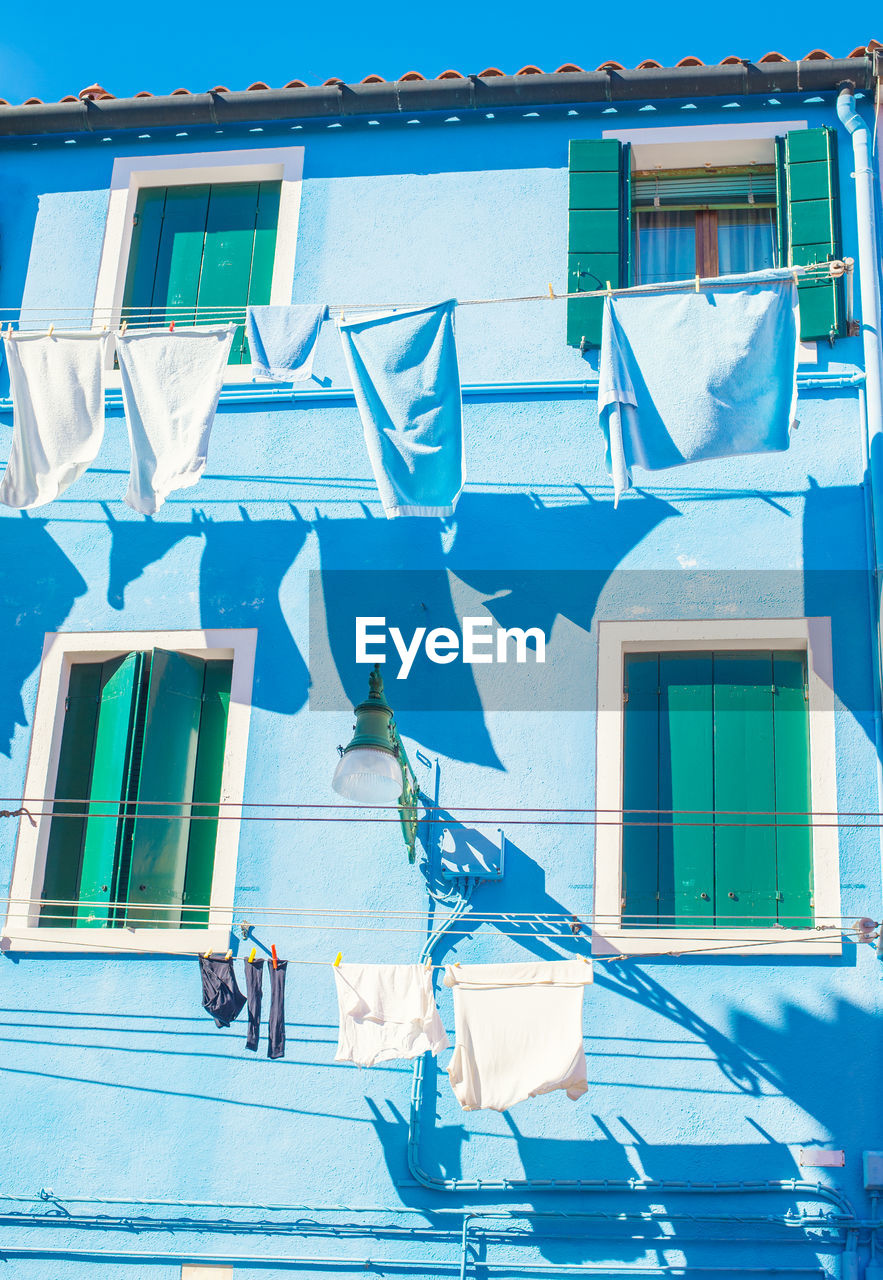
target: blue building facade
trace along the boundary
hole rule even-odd
[[[242,348],[221,396],[204,477],[146,517],[124,505],[129,449],[116,369],[107,372],[105,439],[93,467],[50,505],[2,513],[0,715],[2,946],[0,1257],[9,1280],[122,1276],[129,1280],[240,1280],[261,1276],[824,1275],[879,1280],[876,1204],[883,1180],[880,1100],[881,734],[877,588],[880,439],[878,173],[866,175],[852,137],[872,132],[879,57],[872,47],[847,59],[419,81],[116,101],[100,94],[55,106],[0,107],[0,313],[5,328],[94,327],[219,316],[245,300],[351,309],[456,299],[468,482],[451,519],[384,519],[334,325],[323,326],[309,384],[255,383]],[[806,319],[797,378],[799,423],[788,450],[635,475],[636,489],[615,506],[596,409],[598,354],[585,301],[547,296],[601,288],[636,283],[655,255],[702,276],[711,225],[717,270],[799,262],[798,163],[830,222],[805,261],[854,260]],[[175,911],[82,893],[51,849],[64,795],[58,788],[74,670],[145,652],[227,666],[222,780],[203,813],[214,838],[208,876]],[[332,961],[488,963],[581,956],[594,962],[583,1014],[589,1093],[575,1103],[556,1092],[502,1112],[461,1110],[444,1075],[448,1055],[360,1070],[334,1061],[338,1025]],[[637,655],[663,666],[668,654],[771,663],[774,692],[793,687],[799,743],[774,724],[776,789],[797,761],[804,778],[774,794],[736,786],[715,725],[714,800],[677,838],[726,841],[736,880],[662,882],[630,902],[645,830],[661,860],[671,810],[704,807],[643,797],[627,744],[659,741],[660,705],[638,704]],[[396,814],[348,807],[330,790],[335,764],[369,680],[354,643],[357,616],[385,634],[385,690],[421,791],[415,862],[409,862]],[[139,294],[133,282],[157,190],[170,226],[184,196],[210,201],[234,188],[253,210],[218,223],[217,264],[248,250],[247,295],[211,294],[205,231],[195,293]],[[197,953],[233,951],[240,984],[251,948],[287,959],[285,1058],[244,1051],[244,1017],[219,1030],[202,1008]],[[511,642],[506,663],[416,661],[404,678],[388,628],[451,628],[476,615],[495,630],[539,628],[546,662]],[[592,167],[575,159],[583,142],[617,148],[607,196],[573,194]],[[190,242],[183,236],[145,262],[172,281]],[[13,411],[6,365],[0,373],[0,431],[8,449]],[[825,139],[827,159],[799,159],[800,134]],[[453,1039],[452,994],[436,972],[439,1012]],[[729,184],[675,197],[672,182]],[[806,860],[802,881],[786,879],[785,856]],[[751,736],[739,759],[758,760],[766,747]],[[779,880],[752,878],[778,857]],[[799,664],[792,686],[776,663]]]

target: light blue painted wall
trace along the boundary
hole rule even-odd
[[[328,803],[336,744],[348,736],[349,712],[309,710],[308,574],[336,569],[451,568],[457,600],[513,592],[514,605],[553,623],[550,659],[583,661],[587,687],[594,677],[593,583],[574,598],[570,570],[598,571],[595,617],[831,615],[834,639],[838,797],[842,811],[876,809],[859,402],[854,390],[802,394],[799,429],[787,455],[723,461],[654,476],[614,512],[592,396],[486,396],[465,403],[469,482],[451,527],[382,520],[353,404],[224,406],[216,421],[206,476],[148,521],[122,505],[129,457],[122,415],[111,410],[98,464],[56,504],[26,517],[7,511],[0,527],[0,610],[6,641],[0,672],[0,791],[22,792],[45,631],[257,626],[259,639],[245,798]],[[72,1205],[77,1214],[166,1219],[139,1232],[109,1222],[39,1225],[3,1220],[0,1246],[103,1250],[106,1259],[6,1259],[8,1280],[110,1276],[172,1280],[181,1264],[112,1261],[118,1252],[412,1259],[415,1274],[451,1274],[460,1219],[420,1218],[423,1234],[407,1241],[378,1227],[415,1224],[395,1206],[442,1210],[526,1203],[519,1195],[443,1194],[405,1185],[410,1071],[403,1063],[363,1072],[333,1065],[337,1016],[329,970],[292,965],[287,988],[288,1049],[280,1064],[244,1052],[244,1027],[219,1032],[201,1009],[195,958],[12,954],[0,959],[0,1110],[7,1154],[0,1192],[306,1205],[377,1205],[361,1235],[334,1226],[355,1216]],[[559,1095],[521,1105],[508,1115],[460,1112],[445,1080],[432,1077],[420,1153],[428,1171],[472,1180],[530,1177],[756,1180],[798,1178],[797,1148],[818,1143],[845,1149],[847,1167],[817,1177],[845,1189],[862,1217],[861,1150],[883,1145],[878,1084],[881,972],[872,948],[846,945],[843,957],[660,959],[598,967],[584,1015],[591,1090],[577,1105]],[[614,118],[591,108],[531,117],[503,111],[493,121],[357,124],[283,131],[307,151],[293,298],[352,302],[539,293],[564,284],[567,137],[592,136]],[[344,932],[257,926],[256,937],[294,959],[411,960],[425,938],[425,888],[393,829],[330,823],[245,823],[238,857],[236,914],[259,922],[261,905],[413,911],[413,933]],[[79,141],[0,151],[1,306],[81,306],[93,297],[113,155],[279,144],[271,131]],[[594,804],[594,711],[484,711],[494,692],[478,668],[474,687],[458,676],[469,711],[400,710],[400,726],[412,758],[438,759],[442,805],[590,807]],[[584,378],[587,363],[563,343],[563,305],[551,303],[461,309],[457,321],[464,382]],[[512,825],[505,882],[476,891],[475,911],[592,913],[592,828]],[[767,1243],[756,1225],[745,1244],[721,1245],[678,1223],[667,1245],[635,1241],[595,1220],[582,1243],[492,1245],[492,1257],[545,1262],[818,1265],[807,1245]],[[844,913],[880,916],[878,833],[845,829],[839,839]],[[795,1197],[659,1195],[639,1201],[697,1213],[786,1212]],[[519,958],[522,946],[481,925],[446,954],[464,961]],[[738,118],[834,120],[832,99],[739,107]],[[628,1196],[529,1196],[537,1208],[624,1209]],[[840,139],[845,252],[856,252],[848,149]],[[861,356],[857,339],[819,350],[819,370],[852,369]],[[315,372],[342,381],[334,331],[327,326]],[[0,883],[8,885],[14,858],[14,825],[0,824]],[[679,123],[680,109],[635,112],[614,117],[630,125]],[[688,114],[690,123],[735,119],[737,112],[713,101]],[[229,1232],[205,1221],[218,1216],[278,1224]],[[236,1267],[236,1278],[289,1273],[271,1263]],[[344,1276],[353,1269],[305,1265],[300,1274]],[[11,415],[0,415],[0,453],[10,440]],[[742,571],[722,590],[710,570]],[[363,680],[342,672],[348,694],[360,697]],[[450,994],[441,991],[441,1016],[452,1029]],[[534,938],[527,951],[548,955],[549,943]],[[427,791],[433,773],[416,764]]]

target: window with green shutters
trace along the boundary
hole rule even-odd
[[[624,656],[623,717],[622,923],[624,927],[810,927],[814,924],[807,659],[805,650],[627,652]]]
[[[175,928],[204,927],[208,922],[233,662],[155,649],[99,661],[72,664],[65,708],[41,901],[40,926],[103,928],[114,926]]]
[[[269,303],[276,246],[281,181],[142,188],[138,194],[121,317],[131,325],[193,324],[241,321],[246,304],[261,305]],[[229,362],[236,364],[250,361],[242,324],[238,326]]]
[[[791,131],[775,141],[775,165],[662,172],[632,172],[630,146],[613,139],[571,141],[569,157],[568,292],[587,292],[695,275],[737,274],[778,265],[806,265],[842,257],[835,130],[824,128]],[[822,279],[798,283],[801,337],[805,342],[845,334],[843,281]],[[604,299],[569,298],[567,305],[567,343],[582,348],[600,346]]]

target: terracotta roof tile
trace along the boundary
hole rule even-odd
[[[80,100],[97,101],[113,100],[115,96],[96,83],[85,88],[77,95],[67,95],[59,101],[66,103]],[[882,42],[872,39],[865,45],[857,46],[846,57],[851,58],[866,57],[883,48]],[[769,51],[757,60],[760,64],[787,63],[790,59],[778,51]],[[798,61],[832,60],[832,55],[822,48],[813,48]],[[688,55],[675,64],[677,68],[700,67],[707,65],[695,55]],[[556,67],[554,74],[579,74],[584,70],[571,61]],[[478,79],[500,77],[513,74],[492,66],[478,73]],[[514,73],[515,77],[546,74],[535,64],[527,64]],[[664,69],[664,64],[648,57],[637,64],[636,70]],[[625,71],[623,64],[614,60],[606,60],[597,67],[597,71]],[[436,80],[467,79],[462,73],[454,69],[448,69],[435,76]],[[422,73],[412,70],[399,77],[400,82],[420,82],[428,79]],[[752,61],[735,55],[730,55],[720,60],[720,66],[740,65]],[[363,79],[361,84],[378,84],[391,83],[374,72]],[[308,87],[307,83],[299,79],[292,79],[284,85],[284,89],[300,89]],[[262,81],[256,81],[248,86],[247,91],[267,91],[271,87]],[[344,85],[344,81],[336,76],[323,81],[323,86]],[[189,96],[191,91],[183,87],[171,91],[171,96]],[[153,97],[153,91],[142,90],[132,95],[135,99]],[[231,92],[226,86],[217,85],[209,93],[227,94]],[[24,106],[41,105],[41,99],[33,97],[26,100]],[[0,106],[9,106],[7,101],[0,98]]]
[[[115,97],[101,86],[96,83],[81,90],[78,97],[84,100],[110,100]]]

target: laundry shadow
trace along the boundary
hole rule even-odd
[[[873,744],[875,740],[872,633],[878,624],[870,605],[875,591],[872,574],[863,559],[866,539],[863,489],[859,486],[820,486],[811,476],[806,493],[803,518],[804,610],[807,617],[831,617],[834,693]],[[856,654],[856,637],[868,637],[862,653]]]
[[[0,631],[4,637],[3,660],[0,664],[0,753],[9,756],[16,729],[28,724],[21,693],[26,678],[40,661],[45,633],[57,631],[68,616],[76,600],[87,592],[87,583],[72,562],[48,532],[45,520],[22,514],[0,517]]]
[[[203,515],[199,516],[205,542],[200,571],[200,617],[203,628],[257,628],[258,634],[253,705],[282,714],[294,714],[307,700],[310,678],[307,665],[294,640],[280,603],[280,591],[283,579],[299,555],[312,525],[298,517],[288,520],[252,520],[245,507],[240,507],[240,520],[214,521]]]
[[[253,705],[284,714],[293,714],[305,704],[309,683],[308,668],[293,638],[279,599],[282,581],[301,551],[312,525],[297,517],[287,520],[253,520],[244,506],[239,507],[239,519],[214,520],[195,509],[188,521],[118,520],[105,508],[111,539],[108,601],[116,610],[125,608],[127,588],[142,576],[146,569],[188,536],[203,539],[199,577],[199,622],[204,629],[257,628],[258,636]]]
[[[102,504],[111,536],[111,544],[107,598],[109,604],[116,610],[124,610],[126,588],[142,576],[148,567],[162,558],[180,541],[187,537],[202,536],[203,524],[198,513],[193,511],[190,521],[158,521],[147,515],[138,519],[117,519],[107,504]]]

